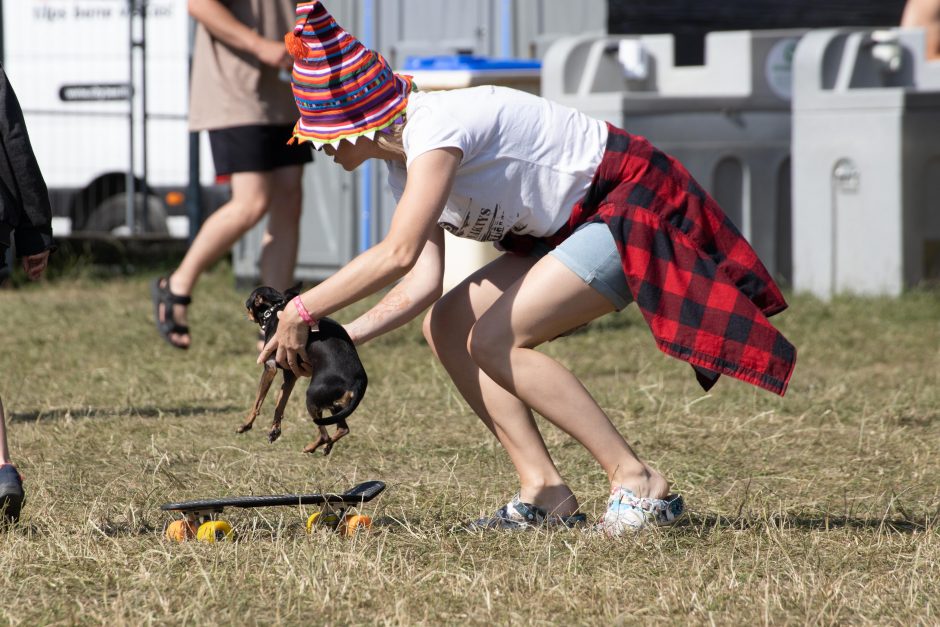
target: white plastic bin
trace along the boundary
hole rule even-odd
[[[922,30],[829,29],[808,34],[797,47],[795,60],[793,153],[794,157],[794,287],[827,299],[835,294],[895,295],[927,279],[940,279],[940,62],[926,62]]]
[[[709,33],[706,38],[705,66],[675,66],[673,35],[567,37],[559,40],[546,52],[542,74],[542,95],[610,122],[634,134],[645,136],[656,146],[679,159],[718,202],[755,249],[770,272],[778,278],[789,281],[791,272],[790,207],[791,58],[803,30],[743,31]]]

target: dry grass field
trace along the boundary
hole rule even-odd
[[[289,405],[282,438],[272,446],[261,428],[240,436],[233,432],[252,401],[259,372],[252,353],[255,335],[224,263],[201,283],[191,317],[195,346],[187,354],[170,350],[153,331],[146,276],[101,279],[81,272],[17,291],[0,291],[0,393],[7,408],[11,445],[29,491],[21,525],[0,533],[0,623],[19,625],[77,624],[652,624],[937,624],[940,620],[940,293],[916,292],[899,299],[840,299],[828,304],[798,296],[776,321],[800,351],[789,394],[783,399],[727,378],[703,395],[687,365],[660,354],[635,308],[544,348],[578,373],[642,455],[665,472],[685,498],[691,514],[677,527],[615,541],[576,531],[469,534],[453,526],[499,507],[515,490],[510,463],[435,365],[415,324],[361,348],[371,385],[346,437],[328,458],[299,452],[314,435],[299,396]],[[371,533],[349,540],[330,534],[306,535],[302,508],[233,510],[227,518],[240,534],[232,544],[170,543],[161,533],[172,517],[158,509],[163,502],[219,496],[343,489],[363,479],[383,479],[390,487],[370,509],[377,521]],[[584,450],[548,425],[545,438],[591,518],[603,511],[605,478]],[[269,398],[261,427],[269,421],[273,398]]]

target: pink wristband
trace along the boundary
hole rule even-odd
[[[297,311],[301,318],[309,327],[316,328],[318,325],[318,321],[314,319],[304,305],[300,297],[301,296],[296,296],[292,301]]]

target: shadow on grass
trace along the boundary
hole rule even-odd
[[[782,514],[756,518],[740,517],[733,518],[715,514],[706,513],[702,514],[690,513],[675,524],[675,528],[696,529],[717,529],[744,530],[767,528],[773,528],[778,530],[795,529],[810,531],[833,531],[845,529],[879,531],[885,531],[897,533],[909,533],[924,532],[934,527],[935,518],[926,514],[921,522],[915,522],[909,519],[870,518],[820,515],[814,516]]]
[[[69,408],[60,408],[40,411],[12,413],[10,417],[10,422],[36,422],[42,420],[80,419],[122,417],[157,418],[165,416],[174,417],[188,417],[239,410],[242,407],[231,405],[217,406],[158,407],[149,406],[122,408],[99,408],[91,407]]]

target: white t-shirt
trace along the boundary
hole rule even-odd
[[[457,236],[482,241],[497,241],[510,232],[538,236],[550,236],[566,223],[574,204],[584,196],[602,159],[607,139],[607,125],[576,110],[527,93],[503,87],[481,86],[440,92],[417,92],[410,95],[407,110],[407,123],[403,135],[406,163],[388,162],[389,172],[388,180],[397,202],[401,198],[405,185],[408,167],[419,155],[434,149],[454,146],[463,152],[450,195],[439,220],[441,227]]]

